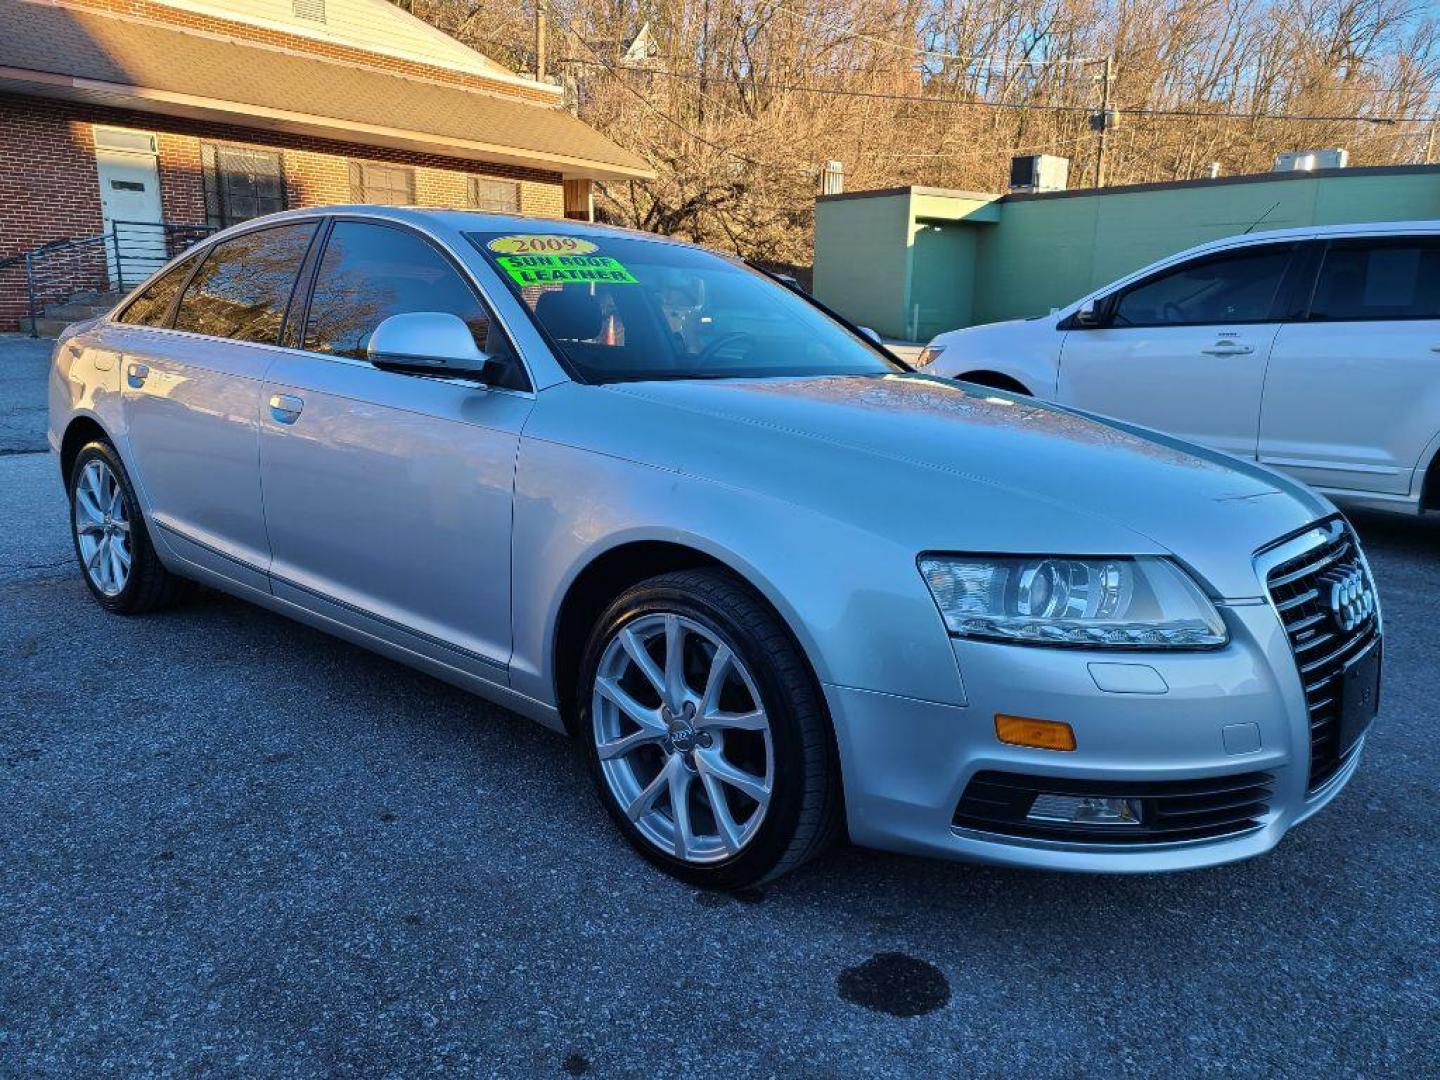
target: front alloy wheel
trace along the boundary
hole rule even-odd
[[[757,834],[768,807],[774,782],[774,758],[768,718],[749,670],[717,636],[694,620],[670,612],[638,618],[616,632],[605,649],[594,684],[591,709],[599,766],[612,795],[645,839],[682,860],[702,865],[735,855]]]
[[[778,876],[818,851],[838,827],[838,769],[827,719],[808,666],[774,612],[738,580],[719,571],[684,571],[649,579],[619,597],[601,619],[587,649],[580,716],[586,747],[606,806],[629,839],[645,856],[680,878],[707,887],[738,888]]]

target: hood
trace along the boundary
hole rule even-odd
[[[893,376],[681,381],[609,385],[603,392],[646,409],[625,419],[623,407],[612,416],[637,444],[631,454],[674,469],[749,487],[837,516],[868,520],[868,528],[901,532],[922,550],[1115,555],[1167,551],[1189,566],[1221,596],[1236,598],[1259,595],[1251,557],[1256,549],[1333,511],[1321,497],[1269,470],[1156,433],[1015,395],[978,390],[944,379],[910,374]],[[668,430],[674,437],[639,444]]]
[[[972,339],[998,333],[1002,335],[1011,332],[1016,328],[1028,325],[1036,321],[1031,319],[1013,319],[995,322],[979,324],[950,331],[938,336],[936,340],[943,338],[952,338],[963,337]]]

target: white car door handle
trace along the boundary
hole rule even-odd
[[[148,365],[142,363],[132,362],[127,365],[127,384],[134,389],[141,389],[149,375]]]
[[[1205,354],[1215,356],[1230,356],[1251,354],[1254,350],[1252,346],[1234,342],[1218,342],[1213,346],[1200,351]]]
[[[289,425],[297,421],[303,410],[303,400],[297,396],[286,394],[275,394],[269,398],[269,408],[272,419],[278,423]]]

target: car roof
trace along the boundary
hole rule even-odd
[[[697,246],[684,241],[641,230],[564,218],[553,218],[438,207],[397,206],[369,204],[337,204],[283,211],[244,223],[251,226],[258,221],[302,220],[310,218],[353,214],[463,232],[511,232],[537,234],[559,234],[597,238],[608,236],[638,239],[684,247]]]
[[[1221,237],[1196,247],[1204,247],[1211,243],[1217,243],[1295,238],[1313,238],[1356,235],[1430,233],[1440,232],[1440,219],[1361,222],[1341,224],[1301,226],[1267,230],[1258,230]]]

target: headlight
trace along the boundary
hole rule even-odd
[[[919,559],[919,567],[950,631],[959,636],[1037,645],[1151,649],[1216,647],[1228,641],[1224,624],[1215,608],[1186,573],[1170,561],[1157,557],[1115,558],[947,556],[927,555]]]
[[[945,350],[945,346],[941,345],[936,345],[932,343],[925,346],[920,353],[914,365],[918,368],[926,367],[935,361]]]

